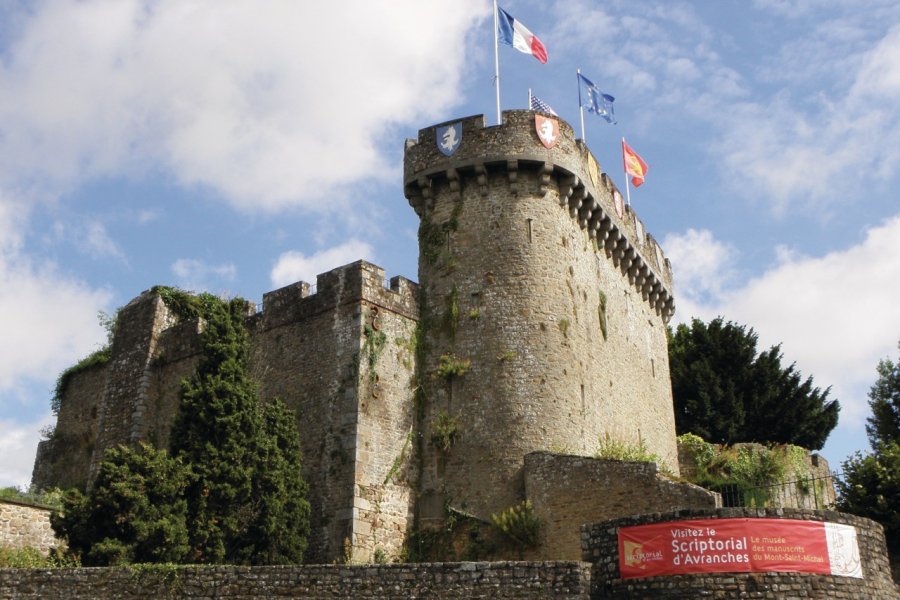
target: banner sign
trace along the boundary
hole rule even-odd
[[[863,578],[855,528],[847,525],[814,521],[779,519],[734,518],[676,521],[618,528],[618,537],[620,574],[623,579],[682,574],[732,572],[802,572]]]

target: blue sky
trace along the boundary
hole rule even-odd
[[[370,259],[392,274],[416,279],[416,216],[402,195],[402,143],[428,125],[475,113],[495,122],[491,4],[485,0],[368,0],[339,2],[133,0],[0,2],[0,307],[6,317],[0,328],[0,485],[28,485],[40,429],[52,423],[48,399],[58,373],[99,346],[106,337],[95,315],[114,310],[156,283],[259,300],[264,292],[360,258]],[[674,264],[677,322],[720,315],[756,329],[762,349],[781,342],[786,359],[842,403],[841,421],[822,452],[834,468],[852,451],[866,448],[867,395],[879,358],[897,358],[900,318],[900,7],[894,0],[860,4],[831,0],[583,1],[508,0],[500,5],[540,37],[550,54],[546,66],[508,47],[500,47],[502,108],[526,108],[529,87],[579,131],[576,68],[615,98],[617,126],[586,114],[586,142],[615,182],[624,189],[619,143],[623,135],[651,167],[644,187],[632,191],[632,205]]]

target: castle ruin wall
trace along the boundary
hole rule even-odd
[[[248,317],[251,349],[250,374],[259,381],[262,399],[280,398],[296,413],[313,513],[309,557],[326,562],[346,558],[347,552],[368,560],[377,549],[394,558],[400,551],[412,513],[410,430],[414,419],[411,380],[414,370],[414,337],[417,312],[415,283],[397,276],[385,287],[383,269],[360,260],[318,276],[316,294],[308,283],[299,282],[265,295],[262,312]],[[121,309],[110,362],[73,374],[63,394],[55,435],[40,445],[32,481],[40,488],[61,486],[85,488],[106,448],[143,441],[166,449],[178,407],[182,380],[192,376],[200,359],[201,319],[178,321],[157,293],[145,292]],[[384,342],[368,364],[367,327]]]
[[[87,484],[89,467],[97,437],[99,404],[106,384],[107,364],[96,364],[71,376],[60,399],[57,421],[50,436],[39,442],[35,460],[32,483],[38,490],[53,487],[67,488],[74,487],[83,489]]]

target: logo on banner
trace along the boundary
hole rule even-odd
[[[540,115],[535,115],[535,128],[538,136],[544,146],[548,149],[554,148],[559,138],[559,129],[558,120]]]
[[[642,570],[647,568],[649,563],[663,560],[663,554],[661,550],[650,548],[644,548],[648,544],[624,540],[623,558],[626,566],[636,569]]]
[[[444,155],[449,156],[455,153],[461,144],[462,134],[462,123],[458,122],[453,124],[442,127],[438,127],[436,131],[436,141],[438,148]]]

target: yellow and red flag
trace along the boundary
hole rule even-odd
[[[643,183],[648,170],[648,166],[642,158],[628,146],[623,137],[622,143],[623,159],[625,173],[632,176],[631,182],[635,187],[639,187]]]

